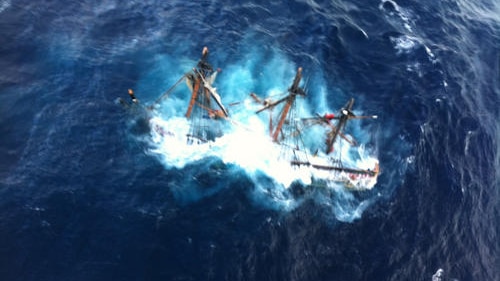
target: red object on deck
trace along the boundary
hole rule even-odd
[[[331,120],[335,118],[335,115],[332,113],[328,113],[324,115],[324,118],[328,120]]]

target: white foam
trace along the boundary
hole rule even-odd
[[[0,13],[4,12],[7,9],[11,6],[11,2],[8,0],[2,0],[4,1],[0,1]]]
[[[404,53],[408,53],[414,49],[419,43],[419,40],[416,38],[411,36],[403,35],[404,36],[394,37],[390,37],[391,42],[393,43],[395,48],[398,52],[397,53],[399,54]]]
[[[379,6],[379,9],[388,12],[389,15],[397,17],[397,23],[402,25],[408,32],[413,32],[413,28],[412,15],[409,11],[405,9],[400,7],[395,1],[389,0],[382,0]],[[392,9],[385,9],[384,5],[389,6],[387,7],[392,7]]]
[[[444,270],[440,268],[436,271],[436,272],[432,277],[432,281],[442,281],[444,276]]]
[[[354,188],[361,189],[372,189],[376,182],[373,178],[360,176],[356,177],[347,173],[334,173],[327,171],[313,169],[307,166],[295,167],[289,164],[289,159],[281,158],[283,147],[271,141],[267,133],[266,124],[263,120],[254,115],[236,123],[245,125],[235,125],[222,136],[212,141],[198,144],[187,144],[186,139],[189,129],[189,123],[184,117],[174,117],[166,120],[158,116],[151,118],[152,140],[155,145],[151,151],[161,156],[163,162],[167,166],[181,168],[187,164],[207,157],[214,156],[220,158],[224,163],[237,165],[250,174],[263,173],[286,188],[290,186],[292,182],[299,181],[306,185],[311,184],[312,179],[328,181],[342,179],[346,181],[350,181]],[[364,146],[360,146],[353,149],[348,145],[335,144],[334,158],[342,158],[342,162],[345,166],[357,167],[361,169],[373,169],[378,160],[366,151]],[[307,158],[311,163],[319,165],[328,165],[329,161],[325,154],[320,153],[318,157],[308,156],[303,152],[301,158]],[[318,135],[313,141],[318,141]]]

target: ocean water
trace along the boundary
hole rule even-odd
[[[253,1],[234,3],[230,1],[70,1],[0,1],[0,14],[0,280],[500,280],[499,205],[500,144],[500,4],[495,0],[465,1]],[[120,107],[116,98],[127,98],[127,89],[133,88],[142,104],[150,105],[196,63],[204,46],[210,47],[210,62],[221,70],[215,85],[226,102],[241,102],[251,91],[266,96],[287,88],[298,66],[304,68],[304,83],[309,95],[300,102],[305,111],[323,113],[338,109],[353,96],[357,114],[378,114],[377,121],[351,123],[349,128],[366,144],[360,154],[379,158],[382,172],[374,189],[352,193],[337,187],[289,186],[289,175],[273,169],[258,156],[259,147],[234,135],[215,153],[196,146],[158,147],[151,134],[144,111]],[[185,112],[186,88],[181,87],[155,107],[155,116],[171,123]],[[252,117],[236,106],[229,111],[249,126],[260,128],[266,116]]]

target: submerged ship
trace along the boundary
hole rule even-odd
[[[297,116],[296,104],[297,98],[306,96],[306,91],[299,85],[302,78],[302,68],[298,68],[294,79],[285,96],[275,101],[259,98],[254,92],[250,96],[257,102],[264,106],[256,111],[257,114],[266,111],[271,111],[276,108],[280,107],[278,114],[269,114],[269,133],[272,141],[281,147],[281,158],[297,169],[305,168],[310,169],[313,180],[329,183],[333,182],[340,183],[349,188],[356,189],[370,189],[375,185],[380,171],[378,160],[371,161],[373,166],[368,169],[350,165],[342,160],[342,151],[334,152],[334,145],[341,139],[351,146],[357,146],[357,142],[352,137],[348,137],[344,132],[347,122],[351,119],[377,118],[377,115],[367,116],[356,116],[352,110],[354,99],[350,99],[337,116],[331,114],[320,115],[304,118]],[[305,140],[310,128],[318,125],[326,127],[326,132],[322,140],[323,144],[315,147],[324,146],[324,152],[320,152],[318,147],[314,153],[309,152],[314,147],[307,147]]]
[[[285,161],[292,169],[309,174],[314,182],[335,183],[340,183],[349,188],[361,190],[370,189],[375,185],[379,174],[379,165],[376,159],[367,164],[366,162],[352,161],[351,157],[345,157],[342,149],[334,151],[340,142],[344,142],[353,147],[357,146],[357,142],[351,137],[344,133],[348,121],[352,119],[377,118],[374,116],[356,116],[353,112],[354,99],[350,99],[337,116],[333,114],[318,115],[311,117],[299,116],[296,107],[298,98],[306,96],[306,90],[300,86],[302,78],[302,68],[298,68],[295,78],[285,94],[276,100],[270,98],[262,99],[252,92],[251,96],[254,101],[260,104],[257,114],[267,111],[269,115],[269,132],[271,140],[280,149],[279,162]],[[226,124],[239,125],[236,121],[230,120],[228,111],[222,102],[221,98],[213,84],[218,72],[208,62],[208,48],[204,47],[198,64],[190,72],[184,75],[169,89],[155,101],[152,105],[145,107],[149,113],[149,124],[154,142],[160,143],[179,148],[184,147],[183,152],[184,157],[188,154],[194,156],[200,154],[192,149],[185,149],[184,144],[198,144],[206,149],[210,149],[212,141],[223,135],[224,131],[222,127]],[[164,120],[156,110],[156,106],[164,99],[168,97],[172,92],[184,80],[190,91],[190,96],[184,117],[174,117]],[[316,137],[313,128],[322,127],[322,137]],[[132,90],[128,90],[134,104],[139,104]],[[263,157],[272,157],[275,161],[274,156],[267,155]]]

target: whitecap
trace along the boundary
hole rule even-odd
[[[402,25],[407,31],[412,32],[413,30],[412,26],[413,26],[412,14],[407,10],[400,7],[395,1],[389,0],[384,0],[379,4],[379,9],[387,13],[395,24]]]
[[[394,48],[397,50],[397,54],[408,53],[414,49],[419,44],[419,40],[416,38],[411,36],[405,35],[401,35],[403,36],[395,37],[390,37],[391,42],[394,44]]]
[[[2,0],[4,1],[0,1],[0,13],[4,12],[7,9],[11,6],[11,2],[8,0]]]
[[[439,268],[433,276],[432,274],[432,281],[442,281],[444,277],[444,270],[440,268]]]

